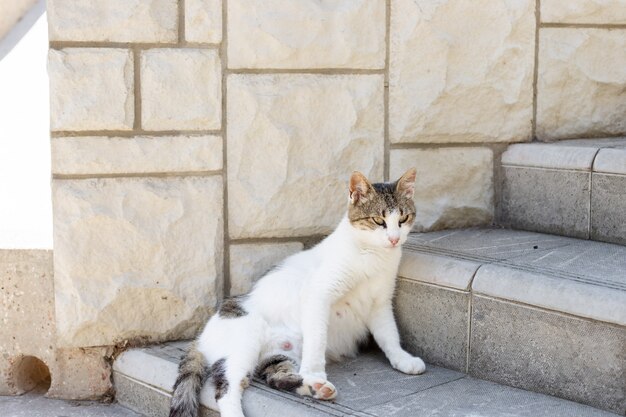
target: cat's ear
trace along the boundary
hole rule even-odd
[[[416,178],[416,168],[411,168],[401,176],[396,183],[396,192],[403,196],[408,198],[412,198],[414,194],[414,185]]]
[[[349,186],[349,195],[351,204],[356,204],[360,202],[366,202],[369,194],[373,189],[370,183],[364,175],[359,172],[354,171],[351,176]]]

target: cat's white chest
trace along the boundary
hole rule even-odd
[[[356,285],[338,301],[333,304],[330,312],[328,332],[327,355],[330,359],[337,360],[344,356],[352,356],[356,354],[359,343],[368,336],[368,321],[372,308],[377,301],[391,296],[393,291],[395,276],[394,264],[388,265],[375,260],[370,264],[366,257],[360,265],[359,271],[353,272],[362,274]]]

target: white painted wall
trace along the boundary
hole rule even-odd
[[[44,13],[5,57],[0,60],[0,248],[52,248],[52,216],[50,178],[49,100],[46,65],[48,44],[46,15]]]

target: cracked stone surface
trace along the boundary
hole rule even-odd
[[[537,137],[549,140],[596,136],[626,134],[626,95],[623,88],[626,83],[626,38],[620,30],[581,28],[543,28],[540,33],[539,52],[539,67],[537,87]]]
[[[391,45],[389,91],[390,138],[393,143],[417,142],[422,143],[522,141],[530,140],[531,134],[535,23],[535,2],[530,0],[484,0],[476,1],[450,0],[426,1],[398,0],[391,2]]]
[[[223,217],[222,212],[222,179],[218,176],[205,177],[125,178],[75,180],[57,180],[53,182],[55,248],[54,252],[56,315],[58,343],[63,346],[81,346],[110,345],[123,340],[136,338],[146,341],[191,337],[203,325],[216,301],[217,286],[222,274]]]
[[[228,79],[228,145],[227,149],[229,228],[230,238],[273,237],[323,234],[331,232],[344,214],[347,207],[347,190],[349,177],[353,170],[359,170],[374,181],[381,181],[383,176],[383,75],[306,75],[282,74],[278,75],[231,75]]]
[[[134,120],[133,59],[131,51],[123,49],[103,48],[68,48],[59,50],[49,50],[48,69],[50,80],[50,124],[52,130],[132,130]]]
[[[385,0],[369,0],[333,1],[322,2],[311,0],[288,2],[280,0],[229,0],[228,5],[228,63],[230,68],[347,68],[382,69],[385,65]]]

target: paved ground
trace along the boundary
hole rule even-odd
[[[24,395],[15,397],[0,396],[0,416],[3,417],[142,417],[142,415],[134,412],[117,404],[104,404],[96,402],[84,401],[70,401],[49,399],[43,396],[41,392],[33,391]]]

